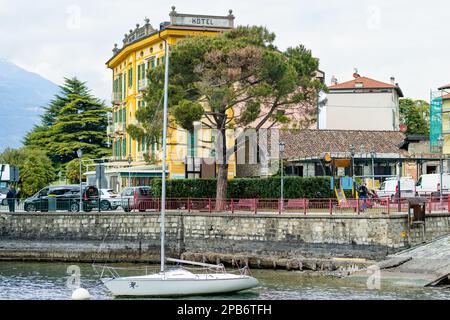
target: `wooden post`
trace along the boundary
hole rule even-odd
[[[387,212],[389,216],[390,213],[390,198],[388,198],[387,201]]]
[[[208,205],[209,213],[213,212],[212,211],[211,204],[211,198],[208,198]]]
[[[329,199],[329,212],[331,216],[333,213],[332,201],[333,200]]]
[[[255,207],[254,211],[254,214],[257,214],[257,208],[258,202],[256,198],[254,200],[255,204],[254,209]]]
[[[304,215],[308,214],[307,213],[307,207],[308,203],[306,198],[302,199],[304,200]]]
[[[189,196],[187,205],[188,207],[188,211],[190,214],[191,210],[191,200]]]
[[[360,203],[359,199],[356,199],[357,203],[357,214],[360,215]]]
[[[234,201],[235,200],[231,199],[231,212],[233,215],[234,211]]]

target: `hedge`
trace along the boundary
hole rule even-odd
[[[281,177],[271,177],[269,178],[239,178],[233,179],[228,181],[227,197],[236,199],[243,198],[276,199],[280,198],[280,193]],[[284,177],[284,198],[288,199],[309,198],[331,198],[335,197],[334,193],[330,188],[330,177]],[[216,195],[216,179],[178,179],[174,180],[168,180],[166,184],[166,190],[167,198],[214,198]],[[152,183],[153,197],[160,197],[161,191],[161,179],[154,179]]]

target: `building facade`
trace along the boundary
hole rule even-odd
[[[318,129],[337,130],[369,130],[398,131],[400,126],[399,119],[399,98],[404,96],[399,86],[395,82],[395,78],[391,78],[390,84],[361,76],[355,72],[353,80],[342,83],[338,83],[334,76],[332,80],[332,85],[328,87],[329,91],[326,95],[324,103],[319,109],[318,121],[319,121]]]
[[[221,32],[228,31],[234,27],[234,17],[230,9],[228,16],[208,16],[177,13],[173,6],[170,15],[170,21],[161,23],[159,30],[153,28],[147,18],[143,26],[137,24],[135,29],[131,30],[124,36],[122,49],[115,45],[113,51],[113,56],[106,64],[108,68],[112,70],[112,83],[113,91],[111,100],[113,105],[112,117],[108,129],[108,134],[112,143],[114,165],[110,163],[109,176],[116,174],[116,178],[110,177],[110,186],[120,185],[119,189],[129,184],[130,180],[126,170],[133,171],[131,185],[141,185],[140,179],[146,178],[149,170],[151,174],[148,178],[162,175],[161,167],[162,153],[161,142],[152,137],[136,140],[129,135],[127,128],[130,124],[139,125],[136,116],[136,111],[145,106],[143,94],[148,85],[148,71],[164,63],[166,40],[169,46],[174,46],[181,39],[186,37],[205,36],[214,36]],[[170,179],[185,178],[211,177],[215,176],[214,151],[213,147],[214,133],[198,124],[192,132],[170,127],[168,131],[167,152],[168,175]],[[229,178],[234,177],[236,172],[234,159],[230,159]],[[230,132],[229,147],[235,142]],[[148,159],[152,159],[153,165],[148,165]]]
[[[442,115],[441,119],[442,123],[442,134],[444,141],[442,153],[446,155],[450,154],[450,84],[448,84],[439,88],[440,94],[442,101]]]

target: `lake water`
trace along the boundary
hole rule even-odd
[[[358,282],[346,279],[329,276],[317,273],[294,272],[269,270],[252,270],[252,275],[260,281],[261,287],[236,294],[210,297],[212,299],[290,300],[337,300],[348,299],[355,300],[359,299],[368,300],[417,299],[421,300],[438,299],[450,300],[450,289],[431,289],[386,285],[382,283],[380,290],[369,290],[364,282]],[[70,299],[72,289],[67,286],[69,275],[67,271],[69,266],[75,264],[59,263],[32,263],[0,262],[0,299],[29,300],[61,300]],[[94,300],[114,299],[99,280],[90,264],[77,264],[80,269],[80,275],[81,286],[88,289]],[[187,299],[204,299],[209,297],[190,297]]]

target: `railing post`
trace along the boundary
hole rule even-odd
[[[430,215],[432,212],[432,199],[430,195],[429,201],[428,199],[429,204],[428,209]]]
[[[279,214],[283,213],[281,211],[281,200],[282,202],[281,198],[279,199],[278,200],[278,210]]]
[[[387,212],[389,216],[390,213],[390,198],[387,198]]]
[[[231,212],[233,215],[234,211],[234,201],[235,200],[231,199]]]
[[[331,216],[333,213],[332,201],[333,200],[329,199],[329,212]]]
[[[191,210],[191,200],[189,196],[188,201],[188,211],[190,214]]]
[[[208,198],[208,205],[209,213],[213,212],[212,211],[211,204],[211,198]]]
[[[304,203],[304,215],[307,215],[307,209],[308,203],[306,198],[303,199]]]
[[[360,203],[359,199],[356,199],[357,203],[357,214],[360,215]]]
[[[256,198],[254,200],[255,204],[254,209],[255,207],[254,212],[256,215],[257,213],[257,206],[258,202]]]
[[[450,214],[450,193],[447,197],[447,210]]]

